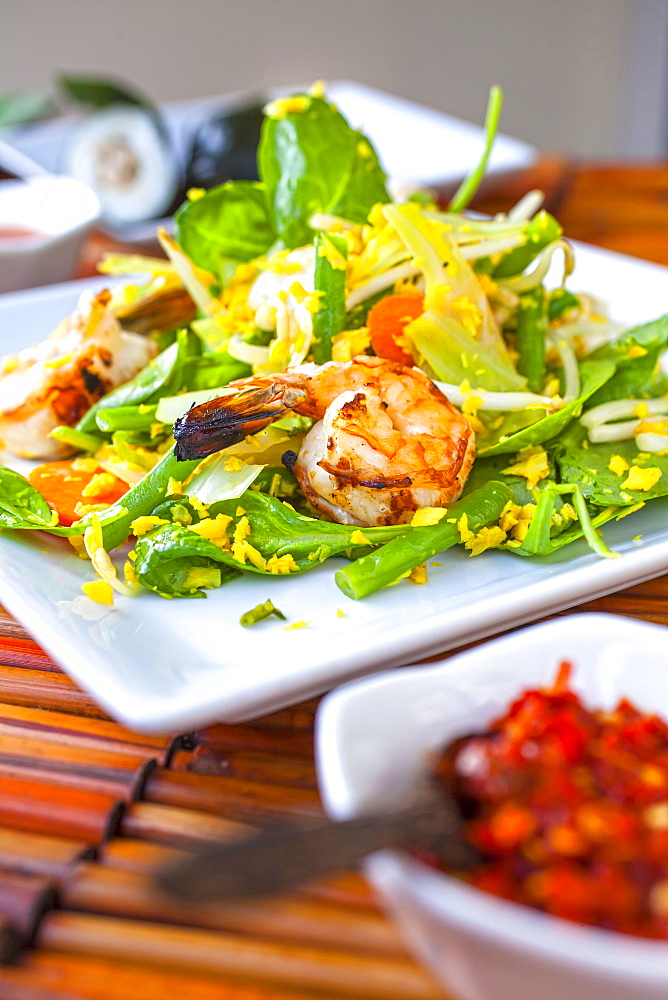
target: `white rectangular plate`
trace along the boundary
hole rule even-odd
[[[142,731],[182,729],[215,720],[241,721],[322,692],[346,680],[453,647],[657,575],[668,569],[668,501],[654,500],[641,511],[605,528],[605,538],[621,558],[601,560],[579,542],[553,557],[529,560],[494,551],[473,559],[457,548],[429,569],[429,584],[418,587],[407,581],[359,602],[348,600],[335,586],[333,576],[338,561],[331,561],[300,577],[271,579],[250,576],[211,593],[206,600],[166,600],[147,593],[136,599],[120,598],[111,610],[83,599],[72,605],[91,567],[73,555],[67,542],[41,535],[3,533],[0,537],[0,599],[66,670],[119,720]],[[668,309],[668,269],[583,245],[577,249],[575,290],[588,290],[608,300],[614,317],[629,324],[655,318]],[[0,351],[14,351],[44,336],[73,305],[83,282],[0,296]],[[244,630],[239,624],[240,615],[269,597],[291,622],[308,622],[304,628],[288,630],[275,618]],[[82,604],[92,617],[80,615]]]

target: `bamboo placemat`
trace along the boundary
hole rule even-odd
[[[275,899],[227,907],[186,907],[165,902],[151,887],[152,870],[195,844],[235,836],[246,830],[321,815],[313,758],[314,699],[243,725],[216,724],[193,733],[154,737],[135,733],[114,722],[58,668],[12,617],[0,608],[0,958],[0,996],[5,1000],[147,1000],[171,995],[203,1000],[267,1000],[271,997],[302,1000],[325,996],[345,1000],[443,1000],[443,990],[411,959],[392,924],[382,914],[362,876],[348,871]],[[668,624],[668,576],[575,609],[609,611]]]

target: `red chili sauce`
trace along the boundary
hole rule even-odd
[[[456,740],[441,754],[434,773],[455,793],[466,819],[467,836],[485,858],[466,878],[476,887],[576,922],[653,938],[668,938],[668,725],[656,716],[642,713],[625,699],[611,712],[586,709],[568,685],[570,665],[564,663],[552,689],[526,691],[485,733]]]

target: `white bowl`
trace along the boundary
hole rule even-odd
[[[348,685],[326,697],[318,713],[316,735],[318,772],[325,806],[331,816],[340,820],[409,802],[426,776],[428,754],[451,740],[483,727],[507,709],[513,699],[526,688],[550,684],[562,659],[573,662],[572,686],[589,706],[612,707],[621,696],[627,696],[642,710],[668,717],[668,631],[662,627],[607,615],[578,615],[528,628],[434,665],[397,670]],[[466,1000],[665,1000],[668,995],[668,943],[646,940],[571,923],[489,895],[425,865],[400,852],[383,851],[366,859],[365,870],[416,954],[457,997]]]
[[[84,184],[71,178],[56,176],[41,176],[25,181],[0,181],[0,292],[4,292],[63,281],[73,277],[85,238],[100,213],[99,202],[94,192]],[[35,235],[23,238],[2,238],[1,229],[15,226],[35,230]]]

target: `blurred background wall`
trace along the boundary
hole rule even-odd
[[[0,7],[0,93],[49,86],[58,71],[116,74],[157,101],[215,94],[241,89],[340,78],[357,80],[479,123],[491,82],[502,84],[506,99],[501,129],[547,150],[570,152],[587,157],[653,157],[668,153],[668,0],[105,0],[2,0]]]

